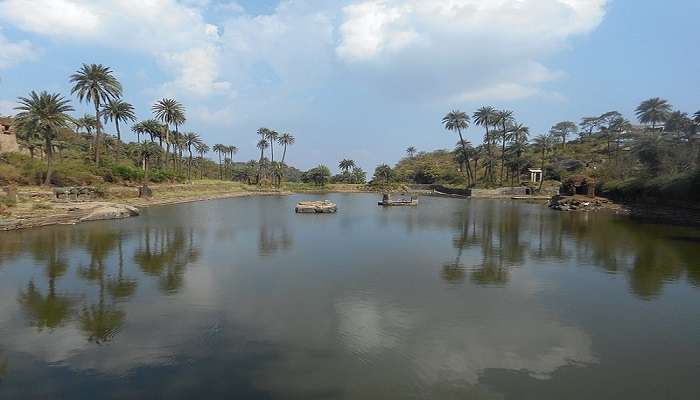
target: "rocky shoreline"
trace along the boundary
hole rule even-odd
[[[163,199],[155,198],[142,199],[138,198],[118,199],[114,201],[90,201],[70,203],[62,202],[52,202],[47,206],[39,208],[30,208],[19,211],[9,216],[0,216],[0,231],[8,231],[33,228],[54,225],[72,225],[85,222],[127,218],[140,215],[140,208],[229,198],[255,196],[288,195],[292,192],[230,192],[226,193],[199,195],[190,197]]]

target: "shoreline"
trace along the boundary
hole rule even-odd
[[[109,187],[110,194],[107,198],[93,201],[73,203],[64,203],[49,201],[52,192],[44,188],[20,188],[19,194],[25,201],[8,216],[0,216],[0,232],[5,232],[57,225],[71,225],[98,220],[121,219],[139,215],[139,210],[146,208],[232,198],[260,196],[288,196],[298,194],[320,195],[338,193],[379,193],[365,188],[345,186],[321,188],[283,188],[279,190],[260,190],[256,187],[248,187],[244,185],[214,182],[209,183],[153,185],[157,195],[147,199],[134,196],[135,187]],[[667,207],[659,205],[614,203],[606,201],[605,205],[599,208],[587,210],[583,209],[577,212],[599,211],[607,210],[642,223],[656,223],[696,227],[700,227],[700,211],[676,207]],[[500,197],[484,197],[484,199],[512,199],[517,202],[528,199],[514,199],[508,196]],[[433,193],[420,193],[427,196],[436,195]]]

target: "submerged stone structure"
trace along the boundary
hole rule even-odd
[[[327,200],[322,201],[311,201],[299,202],[296,207],[295,210],[296,213],[307,214],[331,214],[337,212],[337,205],[334,203]]]

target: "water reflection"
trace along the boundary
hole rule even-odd
[[[573,260],[579,265],[593,265],[613,274],[623,274],[627,277],[631,291],[641,299],[652,299],[661,294],[665,284],[685,278],[696,287],[700,284],[700,263],[696,262],[699,248],[695,245],[700,234],[691,228],[643,225],[619,220],[606,215],[573,214],[567,215],[552,214],[549,210],[530,209],[527,213],[516,203],[501,204],[493,202],[461,210],[453,214],[453,221],[442,221],[454,230],[453,246],[456,251],[455,260],[442,264],[441,277],[451,284],[463,282],[468,271],[472,283],[479,285],[490,285],[501,286],[507,284],[512,269],[531,261],[568,263]],[[463,260],[465,251],[469,254],[467,266]],[[676,235],[678,231],[685,232],[680,241]]]
[[[83,384],[117,389],[113,397],[165,397],[176,392],[216,397],[247,392],[250,398],[404,398],[408,397],[498,399],[507,391],[502,387],[483,384],[485,379],[505,371],[519,374],[519,379],[561,385],[560,376],[574,370],[587,370],[590,385],[611,374],[603,366],[618,363],[642,347],[605,336],[607,331],[626,330],[624,341],[635,341],[636,321],[647,326],[653,310],[666,310],[665,286],[700,283],[698,231],[680,228],[640,225],[602,215],[560,214],[535,205],[512,202],[427,199],[417,209],[376,209],[374,197],[357,195],[333,199],[344,206],[340,215],[320,218],[297,216],[290,211],[296,199],[245,199],[158,209],[137,219],[13,233],[0,242],[0,350],[0,381],[12,364],[12,382],[0,384],[0,398],[9,394],[33,396],[80,394]],[[604,301],[628,307],[610,318],[603,307],[593,306],[590,292],[606,288]],[[700,327],[679,317],[663,326],[688,338]],[[686,343],[678,345],[692,361],[697,350]],[[681,291],[691,305],[700,290]],[[47,379],[46,387],[27,385],[37,376]],[[639,335],[646,352],[655,347]],[[263,218],[252,209],[271,210]],[[678,386],[679,394],[689,387],[690,381]]]
[[[181,289],[184,283],[184,273],[188,265],[199,258],[200,251],[195,241],[194,229],[181,227],[153,228],[149,227],[142,231],[138,240],[139,244],[134,254],[134,261],[146,275],[158,278],[160,290],[166,294],[175,294]]]

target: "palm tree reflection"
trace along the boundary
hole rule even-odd
[[[194,232],[191,227],[187,232],[181,227],[173,228],[146,228],[143,232],[140,245],[134,255],[134,261],[147,276],[159,277],[159,286],[162,292],[169,294],[173,294],[179,291],[184,283],[184,272],[189,264],[196,261],[200,255],[200,251],[194,239]]]

